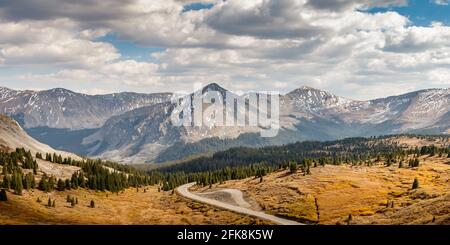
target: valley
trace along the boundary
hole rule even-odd
[[[363,101],[343,97],[307,86],[303,86],[280,96],[280,130],[277,136],[268,138],[260,137],[258,132],[261,128],[248,126],[176,127],[170,123],[171,114],[177,106],[176,99],[178,95],[171,93],[151,93],[147,94],[129,93],[120,93],[101,95],[87,95],[59,88],[42,91],[24,91],[0,88],[0,111],[14,118],[32,136],[56,149],[72,152],[94,158],[100,158],[128,164],[158,164],[216,152],[239,146],[256,147],[287,144],[302,141],[328,141],[354,137],[364,137],[399,134],[413,134],[432,135],[447,134],[450,129],[450,89],[427,89],[389,97]],[[201,95],[205,99],[208,93],[229,94],[237,99],[247,100],[252,93],[237,95],[215,83],[211,83],[185,96]],[[213,105],[206,102],[204,110]]]
[[[281,145],[264,144],[247,147],[225,143],[229,149],[222,151],[209,150],[207,154],[194,155],[165,164],[136,168],[132,165],[127,165],[102,159],[94,159],[53,148],[40,142],[28,135],[18,122],[6,116],[0,115],[0,224],[312,224],[338,225],[367,224],[450,224],[450,138],[447,134],[435,135],[407,134],[349,138],[325,141],[302,141]],[[64,130],[54,134],[57,138]]]

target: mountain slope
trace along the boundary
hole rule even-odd
[[[190,122],[195,121],[194,107],[189,105],[180,106],[171,94],[157,94],[149,95],[126,93],[110,95],[92,96],[84,95],[61,89],[55,89],[41,92],[19,91],[0,89],[0,109],[12,112],[16,117],[22,116],[25,127],[34,127],[38,125],[50,125],[49,128],[28,129],[33,135],[59,149],[68,149],[94,157],[100,157],[122,162],[132,162],[136,163],[175,160],[200,153],[213,152],[237,146],[257,146],[276,145],[307,140],[332,140],[353,137],[408,133],[435,134],[450,133],[450,89],[428,89],[380,99],[361,101],[341,97],[328,92],[304,86],[280,97],[280,133],[274,138],[262,138],[258,135],[262,127],[254,126],[215,126],[216,118],[211,116],[203,120],[211,125],[175,127],[171,121],[172,112],[187,109],[186,119]],[[205,99],[206,92],[215,92],[223,97],[222,105],[230,106],[225,96],[231,96],[236,99],[249,99],[250,94],[239,96],[230,92],[217,84],[213,83],[183,98],[188,99],[198,95]],[[52,132],[57,128],[66,126],[71,129],[102,126],[88,131]],[[213,105],[203,102],[202,111],[209,110]],[[223,110],[223,116],[227,119],[229,112]],[[245,109],[239,108],[237,113],[245,113]],[[68,143],[68,138],[74,139]],[[67,134],[72,136],[62,137]]]
[[[92,128],[98,128],[110,117],[116,115],[144,106],[151,105],[169,100],[171,95],[170,93],[145,94],[131,93],[121,93],[101,95],[87,95],[60,88],[42,91],[18,91],[0,87],[0,112],[11,116],[17,120],[26,128],[44,127],[55,128],[81,129]]]
[[[272,138],[261,138],[258,134],[260,127],[219,126],[203,127],[184,126],[175,128],[171,123],[170,116],[176,105],[169,102],[137,109],[114,117],[107,121],[104,126],[95,133],[84,140],[84,145],[94,145],[88,155],[110,158],[116,161],[143,162],[175,160],[199,153],[214,152],[236,146],[254,146],[276,145],[306,140],[331,140],[352,137],[418,132],[433,129],[433,133],[444,133],[449,129],[450,124],[447,119],[450,114],[450,89],[436,89],[424,90],[397,96],[367,101],[358,101],[337,96],[327,92],[308,87],[302,87],[280,97],[280,121],[281,129],[278,135]],[[204,94],[207,91],[215,91],[223,95],[228,91],[218,85],[213,83],[189,96]],[[210,118],[206,120],[215,120]]]
[[[59,154],[64,157],[70,157],[74,159],[81,159],[74,154],[62,151],[58,151],[45,144],[39,142],[28,135],[20,126],[17,122],[10,118],[0,113],[0,145],[3,150],[13,150],[16,148],[24,148],[31,151],[33,153],[39,152],[42,153],[55,153]]]

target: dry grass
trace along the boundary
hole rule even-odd
[[[167,192],[158,192],[157,187],[148,187],[145,193],[142,188],[138,192],[134,189],[129,189],[117,195],[112,193],[83,190],[76,190],[61,192],[44,193],[37,190],[26,192],[21,196],[8,193],[9,202],[0,202],[0,224],[265,224],[266,222],[249,217],[218,209],[205,205],[187,200]],[[67,194],[78,198],[79,204],[73,207],[66,200]],[[49,197],[56,201],[56,208],[47,208],[47,201]],[[95,200],[96,208],[89,208],[90,200]],[[41,204],[36,201],[38,197],[42,200]]]
[[[280,171],[265,177],[263,182],[259,184],[259,179],[252,178],[236,181],[231,181],[216,187],[223,188],[235,188],[243,190],[249,198],[256,200],[267,212],[305,222],[327,224],[345,223],[350,213],[353,217],[352,223],[369,224],[424,224],[431,223],[434,217],[436,223],[450,223],[450,162],[449,158],[427,157],[422,157],[420,168],[405,168],[399,169],[398,166],[385,167],[381,163],[373,167],[347,165],[318,167],[311,170],[312,175],[303,176],[301,173],[291,174],[286,171]],[[419,189],[411,190],[413,179],[418,178],[420,185]]]
[[[446,147],[450,146],[450,137],[445,135],[440,136],[442,137],[430,136],[423,136],[419,137],[411,136],[393,136],[386,139],[385,140],[386,142],[391,143],[397,143],[406,147],[410,148],[426,146],[434,145],[440,147]]]

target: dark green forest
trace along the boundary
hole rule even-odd
[[[370,138],[351,138],[342,140],[325,142],[301,142],[279,146],[256,148],[238,147],[216,153],[209,157],[202,157],[173,165],[165,166],[149,171],[139,170],[130,165],[125,165],[114,162],[90,159],[76,160],[52,153],[38,153],[33,156],[30,151],[18,147],[14,152],[0,152],[0,166],[2,166],[2,176],[1,185],[3,189],[12,190],[16,195],[21,195],[23,190],[36,188],[45,192],[60,191],[81,188],[103,191],[119,192],[130,187],[140,187],[150,185],[158,185],[162,191],[169,191],[180,185],[194,181],[205,186],[230,180],[252,177],[264,180],[264,176],[274,171],[287,170],[291,173],[300,172],[306,175],[311,174],[310,168],[322,167],[328,164],[335,165],[343,164],[371,166],[382,161],[387,166],[397,166],[401,168],[412,168],[420,166],[419,156],[425,155],[445,157],[450,158],[450,148],[440,148],[433,145],[416,148],[407,148],[394,142],[386,141],[387,137],[372,137]],[[53,176],[38,173],[38,165],[36,158],[59,164],[76,166],[81,169],[74,173],[70,179],[57,179]]]

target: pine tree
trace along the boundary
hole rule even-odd
[[[351,214],[350,213],[347,219],[347,225],[350,225],[352,220],[353,220],[353,218]]]
[[[48,200],[47,206],[49,207],[52,207],[52,201],[50,197]]]
[[[413,184],[412,185],[412,189],[416,189],[419,188],[419,182],[417,178],[415,178]]]
[[[65,189],[65,184],[63,180],[62,179],[58,179],[57,184],[57,190],[60,191],[64,191]]]
[[[4,174],[2,185],[2,187],[6,189],[10,189],[11,187],[11,180],[9,176],[5,175]]]
[[[5,189],[1,189],[3,190],[0,190],[0,201],[8,201],[7,194]]]
[[[289,168],[291,173],[295,173],[297,170],[297,162],[293,161],[292,161],[289,166]]]
[[[23,179],[21,173],[17,172],[15,172],[13,178],[12,186],[14,190],[14,194],[18,195],[22,195],[23,185]]]

